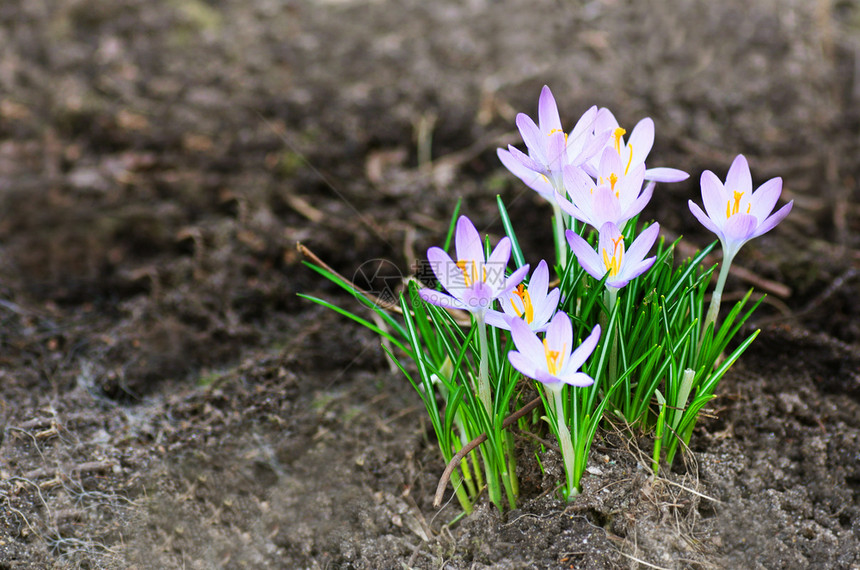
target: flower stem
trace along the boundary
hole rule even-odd
[[[718,279],[712,296],[711,301],[703,327],[701,331],[700,347],[706,333],[710,325],[715,323],[718,316],[721,302],[721,297],[734,255],[726,255],[725,250],[722,264]]]
[[[558,262],[563,270],[567,265],[568,249],[565,237],[565,228],[562,211],[559,205],[554,201],[552,201],[554,223],[554,228],[555,238],[558,255]]]
[[[489,417],[493,419],[493,402],[490,388],[489,375],[488,345],[486,324],[484,319],[484,315],[480,313],[475,313],[475,318],[478,330],[480,353],[479,369],[478,388],[478,394],[480,399],[484,405]]]
[[[570,433],[565,420],[562,389],[548,389],[553,397],[557,423],[556,430],[561,449],[565,470],[567,491],[566,496],[567,500],[571,500],[579,494],[575,473],[575,456]]]

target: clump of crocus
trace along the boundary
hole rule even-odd
[[[526,323],[530,329],[536,332],[545,331],[551,318],[555,313],[560,299],[560,291],[557,287],[549,291],[549,271],[547,261],[541,260],[527,285],[521,283],[506,295],[498,298],[504,312],[490,309],[486,314],[486,322],[492,326],[503,329],[510,330],[512,320],[520,320]]]
[[[723,251],[723,262],[702,332],[715,322],[719,311],[722,293],[731,263],[740,249],[746,242],[771,230],[788,215],[792,208],[793,200],[771,215],[771,213],[780,196],[782,188],[782,179],[778,177],[768,180],[754,192],[749,164],[743,155],[737,155],[728,172],[724,185],[712,171],[704,171],[701,177],[701,187],[705,211],[692,201],[688,202],[690,210],[699,221],[719,238]]]
[[[487,259],[484,248],[483,241],[471,221],[462,215],[457,221],[455,239],[456,262],[440,247],[431,247],[427,253],[428,260],[436,277],[448,293],[430,289],[420,289],[419,294],[423,300],[442,307],[466,310],[472,314],[478,331],[480,350],[478,388],[479,396],[489,414],[492,408],[492,399],[488,375],[488,354],[485,314],[495,300],[513,290],[522,280],[528,272],[528,264],[518,269],[509,277],[505,275],[511,252],[511,240],[507,237],[502,238]]]
[[[508,357],[513,367],[524,375],[540,382],[546,390],[547,398],[552,404],[556,421],[551,426],[559,441],[565,468],[567,483],[567,495],[570,500],[578,494],[578,473],[575,465],[577,460],[568,426],[564,403],[563,390],[564,386],[585,387],[594,384],[594,379],[579,370],[597,346],[601,331],[600,325],[596,325],[590,335],[575,350],[571,321],[566,313],[558,311],[550,322],[543,339],[539,339],[536,333],[522,320],[511,320],[511,335],[517,350],[509,352]]]

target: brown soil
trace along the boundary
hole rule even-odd
[[[849,1],[768,0],[711,2],[606,0],[586,2],[515,1],[195,0],[16,0],[0,4],[0,435],[0,568],[860,568],[860,239],[857,59],[860,5]],[[482,503],[474,515],[449,526],[459,512],[455,500],[436,511],[430,501],[443,466],[417,394],[388,364],[373,334],[295,295],[305,291],[357,309],[355,302],[300,264],[298,240],[348,276],[369,260],[384,259],[404,272],[443,236],[456,197],[464,197],[464,211],[499,236],[493,194],[505,198],[530,259],[549,249],[549,209],[500,166],[494,148],[519,139],[512,126],[515,111],[534,113],[541,85],[551,85],[567,124],[590,104],[608,105],[625,125],[649,114],[658,126],[653,166],[676,166],[694,174],[689,182],[660,187],[647,213],[697,247],[711,240],[686,210],[704,168],[723,174],[737,152],[748,155],[756,182],[780,175],[796,208],[781,227],[746,247],[737,261],[770,296],[756,317],[764,332],[724,381],[682,462],[653,479],[647,471],[649,444],[603,430],[592,451],[583,495],[569,506],[552,495],[561,467],[551,447],[542,459],[545,477],[523,455],[521,507],[502,516]],[[751,285],[739,272],[728,287],[739,294]]]

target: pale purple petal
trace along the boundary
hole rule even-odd
[[[528,290],[533,302],[537,301],[538,302],[542,301],[546,298],[549,281],[549,274],[548,265],[545,260],[541,260],[535,270],[528,284]]]
[[[548,350],[557,351],[567,360],[567,355],[571,352],[573,338],[571,321],[568,315],[561,310],[554,315],[547,328],[545,340]]]
[[[653,182],[646,185],[643,191],[621,214],[621,221],[625,222],[641,212],[649,202],[652,197],[655,186]]]
[[[580,236],[571,230],[567,230],[565,235],[570,246],[579,263],[590,275],[596,279],[602,279],[606,273],[606,269],[597,252]]]
[[[545,85],[542,89],[539,99],[538,113],[539,121],[539,128],[541,132],[548,134],[555,130],[562,130],[562,127],[556,102],[549,87]]]
[[[654,140],[654,123],[651,118],[647,117],[639,121],[633,130],[627,142],[627,146],[632,149],[632,164],[637,165],[644,162],[653,146]]]
[[[529,269],[529,265],[527,264],[515,270],[506,280],[503,287],[499,289],[496,295],[499,296],[508,294],[510,292],[520,284],[528,273]]]
[[[481,281],[479,281],[462,291],[461,299],[465,309],[471,312],[482,313],[490,308],[495,297],[495,292],[491,286]]]
[[[506,236],[501,238],[491,253],[488,259],[488,265],[491,265],[494,270],[496,265],[500,265],[503,271],[506,267],[510,259],[512,247],[511,240]]]
[[[551,374],[547,370],[541,369],[537,369],[535,375],[533,378],[538,381],[545,385],[551,389],[559,389],[562,387],[563,383],[561,379]]]
[[[580,118],[572,130],[568,138],[568,144],[572,150],[578,153],[583,148],[589,134],[592,132],[595,119],[598,111],[597,106],[591,106]]]
[[[476,263],[476,269],[479,269],[485,259],[483,243],[476,229],[470,220],[465,216],[460,216],[456,225],[455,238],[455,248],[457,257],[457,261],[466,261],[467,270],[471,271],[471,265],[473,261]]]
[[[575,153],[575,147],[569,147],[569,160],[571,164],[582,165],[600,153],[600,152],[606,145],[612,135],[612,131],[604,131],[592,136],[586,136],[585,143],[580,151]]]
[[[544,173],[547,171],[545,165],[541,164],[512,145],[508,145],[508,150],[513,158],[519,162],[528,169],[540,173]]]
[[[791,210],[793,205],[793,200],[787,204],[760,224],[752,237],[757,237],[771,230],[787,216]]]
[[[626,252],[626,257],[633,263],[637,263],[644,258],[655,242],[659,233],[659,223],[654,223],[644,230],[633,242]]]
[[[580,369],[581,367],[590,356],[596,347],[601,335],[601,326],[596,324],[591,333],[572,353],[569,359],[563,368],[563,372],[573,372]]]
[[[537,336],[522,319],[514,319],[510,321],[511,337],[518,351],[527,359],[538,367],[546,368],[546,358],[543,343],[539,340]]]
[[[757,218],[761,222],[765,220],[771,213],[778,200],[782,190],[782,179],[778,177],[767,181],[758,188],[753,194],[750,201],[751,207],[749,213]]]
[[[529,155],[535,158],[536,161],[547,164],[545,149],[546,143],[546,137],[532,119],[526,115],[521,113],[516,116],[516,123],[522,137],[529,151]]]
[[[646,259],[625,269],[623,277],[623,284],[619,285],[612,281],[612,286],[619,288],[624,286],[632,280],[638,277],[650,269],[656,260],[656,256]]]
[[[758,220],[750,214],[738,213],[731,216],[726,222],[723,228],[724,233],[727,240],[738,242],[744,242],[752,238],[758,225]]]
[[[746,158],[742,155],[738,155],[733,162],[726,177],[725,189],[729,192],[739,192],[746,193],[752,191],[752,179],[750,169]]]
[[[599,172],[603,180],[597,180],[601,184],[608,184],[610,174],[614,173],[620,176],[623,172],[623,167],[621,159],[617,152],[615,152],[614,148],[606,148],[601,156],[599,168]]]
[[[436,290],[427,288],[418,289],[418,293],[422,300],[431,304],[445,308],[466,309],[465,303],[451,296]]]
[[[608,108],[601,108],[598,112],[594,125],[594,133],[601,133],[607,131],[612,131],[620,125],[612,113]]]
[[[551,134],[547,137],[548,143],[546,148],[547,164],[553,172],[561,173],[566,157],[566,143],[565,132],[558,131]]]
[[[657,182],[671,183],[686,180],[689,176],[689,174],[683,171],[677,169],[664,167],[658,167],[656,168],[651,168],[646,170],[645,175],[645,179]]]
[[[713,172],[709,171],[703,171],[701,178],[701,187],[704,206],[708,215],[715,223],[719,223],[726,219],[725,208],[727,201],[726,193],[723,184]]]
[[[594,384],[594,379],[586,374],[584,373],[578,372],[571,375],[566,375],[558,379],[565,384],[577,387],[587,387]]]
[[[520,352],[514,351],[509,351],[508,358],[512,366],[521,373],[527,377],[534,379],[537,375],[538,369],[537,365],[530,359]]]
[[[688,203],[690,209],[694,216],[710,231],[719,236],[722,236],[722,232],[701,208],[690,199]]]
[[[535,312],[533,323],[544,323],[548,322],[555,312],[558,306],[560,299],[560,289],[555,288],[549,292],[545,299]],[[542,328],[546,328],[545,324]]]
[[[613,191],[606,185],[597,188],[594,193],[593,200],[593,214],[592,219],[588,221],[597,228],[608,222],[612,222],[618,224],[622,213],[620,204]]]
[[[506,313],[491,309],[488,309],[484,315],[484,320],[486,324],[504,330],[510,330],[509,317]]]
[[[554,196],[556,202],[565,213],[580,221],[588,223],[590,217],[584,212],[575,206],[575,205],[560,194],[556,192]]]
[[[427,253],[428,262],[436,277],[446,290],[451,291],[458,291],[465,288],[465,283],[462,272],[457,267],[455,263],[445,251],[438,247],[430,247]]]
[[[530,168],[526,167],[523,163],[513,157],[510,151],[503,149],[497,149],[497,155],[504,166],[527,185],[548,200],[552,201],[554,189],[546,177]]]

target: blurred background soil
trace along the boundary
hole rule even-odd
[[[587,1],[184,0],[7,0],[0,4],[0,499],[0,568],[860,568],[860,115],[860,6],[855,0],[595,0]],[[781,175],[795,210],[779,228],[743,248],[727,290],[738,296],[751,286],[769,295],[755,319],[763,334],[725,379],[682,464],[655,479],[648,476],[648,440],[632,443],[612,431],[602,432],[592,451],[583,497],[566,506],[551,494],[561,466],[551,448],[542,459],[546,476],[524,455],[522,507],[502,516],[483,506],[454,526],[456,504],[434,510],[431,496],[443,468],[418,396],[385,359],[377,337],[296,295],[304,291],[355,309],[358,304],[300,264],[299,240],[347,277],[377,259],[405,275],[444,234],[455,202],[495,239],[502,233],[493,196],[503,196],[530,262],[550,252],[549,207],[501,167],[494,149],[520,140],[513,126],[517,111],[535,115],[541,85],[551,86],[568,126],[591,104],[609,107],[628,129],[645,115],[654,118],[658,135],[648,166],[673,166],[693,174],[688,182],[659,186],[645,215],[659,220],[668,238],[683,234],[691,252],[712,240],[686,209],[706,168],[722,177],[738,152],[750,159],[755,184]]]

